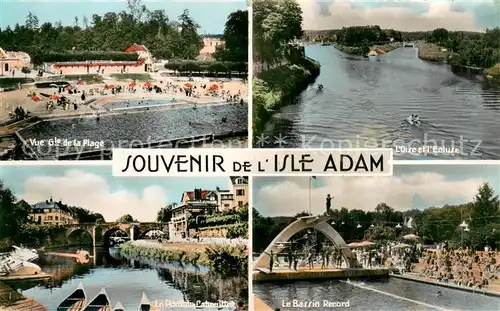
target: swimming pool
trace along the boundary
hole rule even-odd
[[[164,99],[136,99],[138,100],[133,100],[115,101],[104,104],[103,107],[112,111],[121,110],[141,108],[145,108],[158,107],[164,106],[180,102],[175,99],[166,100]]]

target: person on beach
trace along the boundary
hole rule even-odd
[[[326,212],[328,216],[330,214],[331,206],[331,202],[332,198],[329,193],[326,198]]]

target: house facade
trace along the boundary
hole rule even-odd
[[[20,70],[24,67],[31,67],[31,57],[27,53],[19,51],[17,52],[10,51],[6,51],[0,48],[0,75],[7,75],[14,70]]]
[[[72,213],[61,201],[57,202],[53,201],[51,197],[49,200],[44,201],[36,203],[31,206],[30,215],[31,220],[38,224],[49,225],[58,225],[77,224],[78,222],[75,218]]]
[[[213,54],[215,53],[218,46],[222,46],[224,43],[224,39],[216,37],[206,37],[204,38],[203,39],[203,46],[199,53],[198,59],[201,60],[212,60],[213,58]]]

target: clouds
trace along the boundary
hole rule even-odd
[[[325,212],[325,199],[327,194],[334,196],[332,208],[346,207],[350,209],[361,209],[367,211],[373,210],[378,203],[385,202],[396,210],[402,211],[411,209],[414,196],[418,195],[426,206],[449,204],[456,201],[462,203],[471,201],[476,193],[478,186],[486,181],[480,178],[472,178],[455,181],[449,180],[442,174],[430,172],[418,172],[400,176],[384,177],[325,177],[323,186],[311,190],[312,213],[317,214]],[[255,194],[255,207],[258,211],[267,216],[292,215],[308,209],[309,201],[309,191],[307,178],[296,179],[285,178],[280,182],[266,185],[260,188]]]
[[[409,3],[405,2],[389,1],[373,3],[368,2],[342,1],[327,3],[321,0],[299,0],[303,13],[303,28],[307,30],[338,29],[343,27],[363,25],[378,25],[385,29],[395,29],[403,31],[430,30],[443,27],[451,30],[484,31],[484,14],[481,15],[482,23],[478,25],[477,13],[479,8],[488,7],[489,13],[486,18],[491,21],[489,27],[498,26],[498,21],[493,4],[482,3],[469,6],[447,2],[430,2],[422,0]]]
[[[140,221],[154,221],[158,210],[167,204],[167,195],[163,188],[155,185],[143,187],[142,191],[140,195],[124,189],[112,191],[111,187],[106,179],[100,176],[77,169],[72,169],[67,171],[62,176],[40,176],[27,178],[24,183],[24,193],[16,194],[16,196],[23,199],[31,204],[46,200],[52,196],[54,200],[62,199],[65,204],[82,207],[94,212],[100,213],[105,217],[106,221],[114,221],[124,214],[129,214]]]

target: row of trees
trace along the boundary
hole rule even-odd
[[[389,41],[390,38],[387,32],[383,30],[377,25],[375,26],[355,26],[351,27],[343,28],[337,33],[336,37],[339,44],[349,46],[358,47],[362,47],[369,46],[375,44],[383,44]]]
[[[0,180],[0,238],[1,246],[4,247],[17,243],[37,242],[31,238],[37,236],[42,239],[53,236],[59,232],[57,226],[42,225],[36,224],[34,220],[30,218],[30,214],[31,206],[26,201],[17,199],[9,188]],[[105,222],[104,218],[101,214],[92,212],[83,208],[61,204],[62,209],[70,210],[77,221],[81,223],[88,223]]]
[[[375,241],[388,241],[395,240],[404,234],[415,233],[419,235],[423,244],[432,244],[447,241],[453,242],[457,245],[463,242],[465,246],[469,246],[477,249],[487,245],[491,247],[500,248],[500,200],[489,184],[485,183],[478,190],[473,202],[455,206],[447,205],[438,208],[432,207],[424,210],[396,211],[385,203],[378,204],[373,211],[366,212],[358,209],[349,210],[344,207],[339,210],[332,210],[330,215],[334,223],[334,227],[348,243],[352,241],[358,241],[364,239]],[[302,212],[294,217],[263,217],[254,208],[253,215],[253,237],[258,235],[259,239],[254,239],[253,244],[256,251],[261,251],[270,243],[275,236],[298,217],[308,215]],[[465,232],[459,226],[465,220],[468,224],[471,231]],[[415,221],[409,228],[404,222],[411,218]]]
[[[36,15],[30,12],[26,19],[24,25],[17,24],[12,27],[8,26],[4,29],[0,29],[0,46],[6,50],[19,51],[24,51],[30,54],[32,58],[38,62],[43,61],[43,56],[49,51],[55,52],[62,51],[123,51],[133,43],[142,44],[148,47],[154,56],[160,58],[195,59],[203,45],[202,39],[198,33],[199,26],[191,17],[187,9],[175,20],[170,20],[165,10],[157,10],[151,11],[139,0],[128,0],[127,10],[118,13],[114,12],[108,12],[101,16],[94,13],[90,19],[85,17],[81,20],[76,16],[73,25],[63,25],[59,22],[53,23],[49,22],[41,23]]]
[[[485,34],[460,32],[450,32],[443,28],[436,29],[428,36],[427,41],[446,48],[454,53],[450,60],[451,64],[456,65],[486,68],[490,68],[500,62],[500,28],[488,29]]]
[[[215,59],[222,62],[243,63],[248,63],[248,11],[244,11],[238,10],[238,11],[231,13],[226,21],[223,35],[224,43],[225,44],[217,46],[215,54],[213,55]]]
[[[172,61],[165,64],[165,68],[182,73],[210,73],[215,74],[224,73],[229,74],[234,72],[239,73],[244,73],[248,71],[248,62],[213,61],[194,61],[180,60],[178,61]]]

